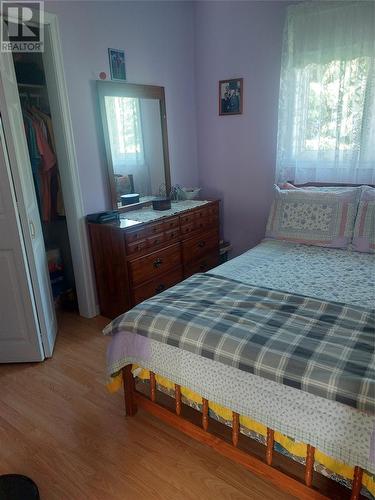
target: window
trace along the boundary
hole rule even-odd
[[[284,40],[280,93],[277,165],[277,181],[291,180],[300,183],[312,181],[324,182],[375,183],[375,124],[374,5],[367,2],[348,3],[339,5],[333,2],[334,6],[305,4],[289,8]]]
[[[300,71],[298,77],[302,81],[298,87],[299,93],[296,98],[302,102],[306,99],[306,113],[304,123],[297,124],[297,131],[300,124],[301,137],[300,152],[295,143],[296,153],[307,151],[321,151],[323,157],[326,151],[348,152],[356,150],[356,132],[361,126],[365,97],[366,82],[369,69],[368,59],[364,58],[357,58],[344,63],[336,60],[323,65],[312,64]],[[295,133],[295,138],[299,135]]]

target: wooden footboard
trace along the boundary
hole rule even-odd
[[[277,487],[300,499],[307,499],[326,500],[330,498],[338,498],[342,499],[350,496],[342,492],[344,487],[338,485],[332,480],[324,478],[323,487],[316,488],[313,484],[314,476],[322,476],[314,471],[314,461],[315,447],[308,445],[307,449],[306,462],[304,468],[304,482],[295,477],[294,469],[302,466],[291,460],[282,458],[290,463],[288,472],[279,470],[278,464],[274,464],[275,455],[280,455],[274,452],[274,430],[267,429],[266,445],[262,456],[255,456],[250,452],[239,448],[240,433],[239,414],[233,411],[232,419],[231,442],[226,441],[215,431],[219,424],[211,419],[208,412],[208,400],[202,398],[202,411],[199,425],[186,418],[190,415],[188,411],[181,412],[184,406],[181,399],[181,389],[179,385],[175,384],[175,397],[172,404],[165,405],[163,400],[170,399],[157,391],[154,373],[150,372],[149,395],[145,394],[136,390],[135,383],[131,370],[133,365],[128,365],[122,369],[124,388],[125,408],[127,416],[135,416],[138,406],[196,440],[209,446],[222,455],[240,464],[256,475],[272,483]],[[362,470],[359,466],[355,468],[350,500],[359,500],[362,483]],[[254,441],[241,435],[241,440]],[[156,402],[157,398],[163,401],[163,405]],[[197,411],[189,409],[191,414]],[[341,494],[336,490],[341,487]],[[214,434],[210,432],[212,426]],[[261,446],[256,442],[257,447]]]

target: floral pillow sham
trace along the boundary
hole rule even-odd
[[[281,189],[275,185],[275,198],[271,208],[266,231],[266,237],[298,243],[335,248],[347,248],[352,239],[358,202],[358,188],[347,189],[342,191],[319,191],[303,189]]]
[[[354,229],[353,240],[353,249],[360,252],[375,253],[375,189],[368,186],[362,186],[362,190]]]

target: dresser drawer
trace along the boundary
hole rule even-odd
[[[203,219],[209,215],[208,211],[208,207],[205,207],[198,209],[194,212],[195,220]]]
[[[181,267],[176,270],[171,271],[158,277],[153,280],[146,283],[133,289],[133,301],[135,305],[157,294],[178,283],[183,279],[183,275]]]
[[[166,242],[169,241],[173,240],[179,237],[180,235],[180,231],[178,227],[177,228],[169,230],[164,233]]]
[[[216,228],[219,224],[218,211],[218,205],[210,205],[201,207],[195,210],[190,213],[180,217],[181,230],[181,234],[186,237],[194,236],[194,234],[198,235],[198,233],[203,232],[207,230]]]
[[[216,203],[211,205],[207,208],[207,210],[209,215],[214,215],[218,217],[219,215],[219,207],[218,203]]]
[[[210,226],[220,225],[219,224],[219,217],[216,213],[216,215],[209,215],[206,219],[205,218],[207,227]]]
[[[192,222],[181,225],[181,234],[184,235],[188,235],[193,232],[195,231],[196,227],[195,223],[193,220]]]
[[[185,224],[181,225],[181,234],[184,235],[189,235],[192,233],[205,230],[206,229],[211,227],[214,228],[218,223],[217,219],[213,220],[212,217],[206,216],[201,218],[197,218],[192,222]]]
[[[133,254],[142,252],[146,247],[147,249],[147,241],[145,240],[139,240],[141,241],[136,241],[133,243],[131,243],[127,244],[127,251],[129,255],[133,255]]]
[[[211,215],[204,218],[203,220],[199,221],[200,223],[200,229],[208,230],[215,229],[219,230],[219,221],[218,216]],[[202,222],[203,224],[203,229],[202,226]]]
[[[180,224],[182,225],[189,224],[195,221],[196,217],[194,212],[191,212],[184,215],[180,216]]]
[[[184,267],[184,279],[196,273],[200,273],[205,272],[215,267],[219,264],[219,250],[217,249],[216,251],[198,259],[193,261],[188,262]]]
[[[214,229],[209,231],[203,235],[187,240],[183,242],[183,255],[184,263],[194,260],[218,248],[219,244],[219,237],[218,230]]]
[[[208,218],[206,215],[205,217],[199,218],[198,217],[195,223],[195,229],[201,231],[207,228],[208,226]]]
[[[143,239],[147,237],[148,235],[148,230],[147,226],[142,228],[137,229],[133,229],[130,231],[126,231],[125,234],[125,240],[127,244],[131,244],[132,243]]]
[[[168,220],[163,223],[163,230],[166,231],[170,230],[171,229],[179,228],[179,218],[177,215],[176,217],[168,218]]]
[[[167,248],[147,255],[128,262],[128,264],[133,286],[137,286],[181,264],[181,251],[180,244],[178,243]]]
[[[154,235],[163,232],[164,228],[164,223],[162,222],[157,222],[159,223],[154,223],[148,226],[147,229],[148,235]]]
[[[147,247],[150,248],[158,246],[166,240],[165,235],[164,233],[160,233],[153,236],[148,237],[147,240]]]

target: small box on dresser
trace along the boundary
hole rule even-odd
[[[103,224],[88,223],[92,250],[100,312],[104,316],[114,318],[137,304],[174,285],[195,273],[207,271],[219,264],[219,201],[211,201],[202,205],[148,222],[135,224],[128,226],[125,220]],[[127,212],[126,216],[131,219],[133,213]]]

